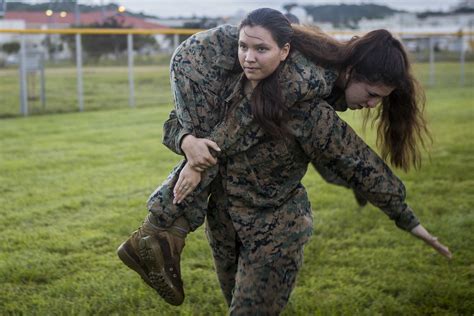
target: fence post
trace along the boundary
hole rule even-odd
[[[435,83],[435,61],[434,42],[434,37],[431,35],[429,38],[429,55],[430,67],[430,71],[429,82],[430,86],[433,86]]]
[[[76,47],[76,57],[77,79],[77,94],[79,110],[81,113],[84,109],[83,98],[83,83],[82,62],[82,48],[81,35],[80,33],[76,33],[75,37]]]
[[[464,86],[465,82],[465,58],[464,39],[464,35],[462,31],[460,33],[460,85],[463,86]]]
[[[133,34],[129,33],[128,35],[127,33],[127,39],[128,61],[128,69],[129,91],[129,106],[131,107],[135,107],[135,100],[134,81],[134,77],[133,70],[134,62],[133,57],[134,59],[133,44]]]
[[[20,74],[20,113],[24,116],[28,116],[28,102],[27,79],[27,67],[26,62],[27,64],[26,41],[26,34],[21,34],[20,62],[20,66],[19,70]]]
[[[179,34],[175,33],[177,34],[174,34],[173,40],[174,48],[175,49],[178,47],[179,43]]]
[[[46,105],[45,86],[45,69],[44,63],[45,63],[44,59],[44,55],[42,52],[40,59],[41,57],[40,66],[40,71],[41,89],[41,93],[40,98],[41,96],[41,102],[43,110],[44,110]]]

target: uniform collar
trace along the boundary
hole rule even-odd
[[[246,78],[244,73],[239,73],[241,74],[236,74],[234,78],[228,82],[227,87],[233,87],[229,92],[228,97],[224,98],[226,102],[230,102],[236,98],[236,97],[240,98],[245,97],[249,98],[251,96],[246,96],[244,92],[244,86],[247,79]]]

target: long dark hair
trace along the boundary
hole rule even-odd
[[[373,123],[377,122],[377,145],[381,150],[382,159],[389,159],[394,166],[399,167],[406,171],[412,166],[416,168],[420,167],[421,161],[420,145],[425,148],[427,138],[431,142],[431,138],[424,115],[425,97],[423,90],[411,72],[410,60],[401,42],[389,32],[383,29],[370,32],[361,37],[355,37],[347,43],[345,48],[342,67],[350,73],[350,80],[362,81],[371,84],[382,84],[396,88],[389,96],[382,98],[382,104],[377,110]],[[369,111],[364,118],[364,127],[369,119]]]
[[[394,166],[407,170],[412,166],[418,168],[421,164],[420,147],[425,147],[426,140],[432,141],[424,115],[425,97],[423,90],[412,74],[409,58],[401,42],[393,37],[391,33],[385,30],[372,31],[361,37],[355,37],[347,42],[340,42],[316,28],[291,24],[281,12],[271,9],[263,8],[252,11],[241,23],[239,30],[246,26],[260,26],[269,31],[280,48],[289,42],[291,46],[290,51],[297,50],[310,60],[319,65],[333,68],[340,71],[350,71],[351,80],[363,81],[372,84],[382,84],[395,87],[394,91],[382,100],[382,105],[378,110],[373,122],[377,124],[377,145],[381,150],[381,155],[385,160],[389,159]],[[252,111],[256,120],[269,135],[277,137],[288,136],[286,121],[288,110],[283,98],[279,80],[282,63],[273,74],[259,82],[252,95]],[[368,119],[368,115],[365,116],[364,125]]]
[[[285,122],[288,110],[286,104],[284,104],[281,87],[279,83],[279,78],[283,62],[281,63],[275,71],[269,76],[260,82],[253,90],[251,106],[253,115],[258,124],[271,136],[276,137],[288,136]],[[260,26],[269,31],[279,48],[283,48],[285,44],[290,43],[293,34],[293,30],[288,19],[279,11],[267,8],[263,8],[252,11],[240,22],[239,31],[246,26],[252,27]]]
[[[290,43],[290,54],[295,48],[312,61],[325,66],[331,66],[340,65],[340,50],[341,44],[334,39],[325,34],[314,29],[300,27],[290,24],[290,21],[280,12],[276,10],[268,8],[261,8],[251,12],[240,22],[239,31],[244,27],[248,26],[252,27],[259,26],[264,28],[271,33],[273,40],[278,44],[279,48],[283,48],[285,44]],[[260,81],[253,91],[252,96],[252,112],[256,121],[270,136],[277,137],[285,137],[289,135],[286,126],[286,122],[288,110],[287,106],[284,102],[281,87],[279,83],[279,76],[284,63],[281,63],[277,69],[268,77]]]

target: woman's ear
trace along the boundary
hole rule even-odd
[[[290,44],[288,43],[286,43],[282,48],[280,52],[280,61],[284,61],[287,57],[290,51]]]

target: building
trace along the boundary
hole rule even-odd
[[[65,29],[73,27],[76,23],[76,15],[72,12],[67,12],[63,11],[59,12],[50,11],[42,12],[14,11],[7,11],[0,25],[1,28],[18,29],[40,29],[44,30],[51,29]],[[79,17],[80,25],[99,25],[108,19],[113,18],[117,20],[123,25],[131,28],[142,29],[160,29],[169,27],[162,24],[142,18],[115,11],[100,11],[79,13]],[[71,57],[72,53],[65,43],[63,43],[59,34],[36,34],[32,35],[26,35],[29,49],[40,49],[43,45],[49,48],[44,50],[47,58],[60,59],[66,59]],[[19,34],[0,34],[0,44],[19,40]],[[157,41],[162,43],[165,38],[163,35],[156,35]]]

